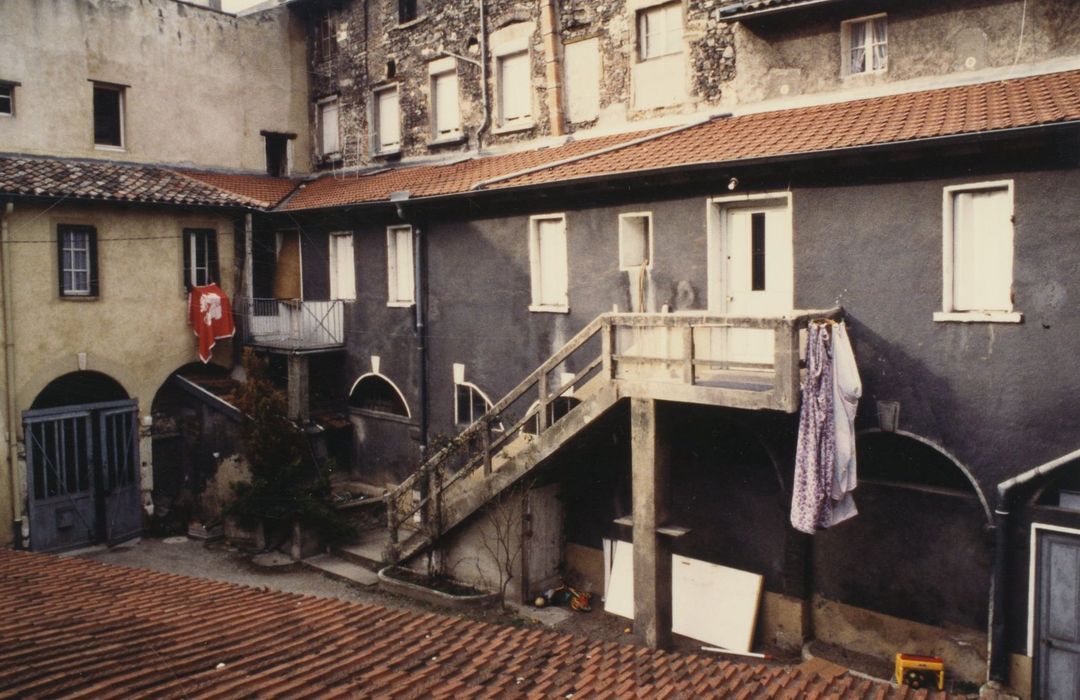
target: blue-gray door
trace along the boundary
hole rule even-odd
[[[138,534],[141,526],[141,512],[138,452],[137,403],[131,400],[27,411],[22,415],[28,480],[28,500],[31,531],[30,544],[34,551],[58,551],[100,541],[118,542]]]
[[[1062,533],[1042,532],[1038,538],[1037,597],[1036,605],[1037,635],[1036,658],[1038,697],[1044,700],[1080,700],[1080,537]]]

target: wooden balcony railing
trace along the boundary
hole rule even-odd
[[[344,321],[343,304],[342,300],[318,301],[266,299],[252,299],[240,297],[236,301],[237,311],[242,320],[242,339],[244,343],[253,346],[294,351],[326,349],[344,346]]]

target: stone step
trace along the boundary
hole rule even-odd
[[[302,561],[305,567],[346,583],[352,583],[364,586],[372,586],[378,584],[378,577],[375,572],[366,567],[340,558],[331,554],[320,554]]]
[[[355,541],[331,546],[331,552],[340,558],[364,567],[372,571],[377,571],[387,565],[382,558],[390,540],[389,532],[384,528],[361,531]]]

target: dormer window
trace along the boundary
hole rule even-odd
[[[842,24],[842,73],[846,76],[887,71],[888,63],[887,26],[885,14],[847,21]]]

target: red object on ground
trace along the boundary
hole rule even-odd
[[[198,355],[203,364],[209,363],[216,340],[230,338],[234,335],[235,327],[229,298],[216,284],[193,287],[189,295],[189,321],[199,342]]]

